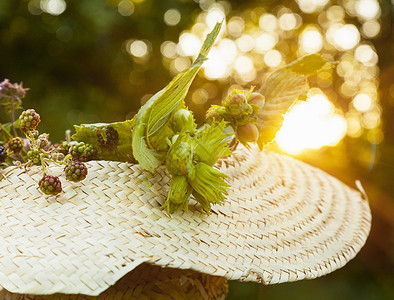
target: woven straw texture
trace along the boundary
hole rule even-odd
[[[170,178],[162,167],[153,175],[144,171],[137,165],[116,162],[94,161],[88,163],[89,172],[87,180],[74,184],[62,179],[64,192],[55,197],[45,196],[38,190],[37,183],[42,176],[41,168],[33,168],[29,171],[14,167],[6,170],[6,178],[0,182],[0,285],[8,291],[26,294],[51,294],[56,293],[97,295],[143,262],[166,267],[192,270],[233,280],[254,281],[270,284],[318,277],[340,268],[356,255],[365,242],[370,229],[371,214],[366,197],[320,170],[293,159],[276,154],[260,152],[254,147],[250,151],[240,148],[235,154],[217,164],[218,168],[228,175],[229,191],[228,199],[223,206],[215,205],[210,215],[202,214],[199,205],[191,203],[188,212],[176,212],[169,217],[161,207],[166,197]],[[49,173],[60,176],[62,168],[52,166]]]
[[[227,280],[225,278],[203,274],[195,271],[178,269],[167,268],[151,265],[146,263],[142,263],[132,271],[125,275],[114,285],[109,288],[98,296],[56,294],[52,295],[34,295],[14,294],[4,290],[0,291],[0,299],[3,300],[119,300],[123,299],[128,300],[132,299],[147,300],[223,300],[227,294],[228,290]]]

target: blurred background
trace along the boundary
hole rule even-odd
[[[295,105],[286,116],[283,128],[270,148],[313,164],[353,186],[355,180],[360,179],[369,196],[373,217],[372,231],[366,245],[354,260],[345,267],[325,277],[313,280],[269,286],[248,283],[230,282],[229,299],[394,299],[394,117],[394,0],[280,0],[276,1],[260,0],[120,0],[95,1],[83,0],[0,0],[0,81],[7,77],[12,82],[21,82],[30,89],[24,101],[24,108],[35,108],[41,115],[40,131],[50,133],[52,141],[57,142],[64,139],[64,132],[74,124],[119,121],[131,118],[145,101],[169,82],[173,76],[190,66],[197,54],[204,38],[217,21],[226,20],[218,40],[193,84],[186,100],[187,104],[195,113],[198,122],[203,122],[205,112],[211,104],[218,104],[234,88],[248,89],[251,85],[259,88],[269,73],[299,57],[311,53],[321,53],[326,59],[337,62],[336,68],[327,68],[310,78],[310,90],[307,101]],[[0,122],[8,122],[8,116],[0,111]]]

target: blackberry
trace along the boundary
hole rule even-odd
[[[85,144],[84,142],[80,142],[70,147],[69,153],[71,154],[73,158],[82,161],[87,161],[93,158],[97,152],[97,151],[93,146],[89,144]]]
[[[106,144],[109,146],[116,146],[118,144],[119,140],[119,135],[117,131],[112,127],[107,127],[106,132],[106,137],[107,139]]]
[[[104,139],[101,128],[98,130],[97,135],[98,143],[103,147],[113,147],[117,145],[119,141],[119,135],[117,131],[112,127],[107,127],[105,130],[105,135],[106,139]]]
[[[20,152],[23,148],[24,146],[24,142],[22,138],[18,137],[13,137],[15,138],[10,139],[7,144],[8,149],[12,152],[16,154]]]
[[[94,146],[90,144],[86,144],[86,150],[84,155],[82,156],[88,160],[90,160],[94,158],[97,153],[97,151],[95,147]]]
[[[22,112],[22,113],[19,117],[19,127],[21,131],[25,133],[29,131],[35,130],[37,126],[40,121],[40,114],[36,113],[34,109],[29,109],[27,110]]]
[[[4,162],[6,160],[7,156],[7,152],[5,148],[5,147],[0,145],[0,163]]]
[[[40,152],[38,149],[36,149],[28,151],[27,155],[29,159],[33,164],[38,165],[41,163]]]
[[[59,194],[62,190],[62,188],[60,180],[57,176],[48,175],[44,175],[40,181],[39,182],[39,187],[42,192],[47,195],[55,195]]]
[[[85,164],[84,163],[77,160],[71,160],[67,165],[64,170],[65,172],[66,178],[71,181],[77,182],[82,180],[86,178],[87,174],[87,168]]]
[[[104,139],[102,135],[102,133],[101,129],[98,129],[97,136],[98,143],[102,146],[105,146],[106,145],[106,141]]]
[[[77,158],[81,156],[85,153],[86,149],[86,146],[84,142],[80,142],[74,145],[70,146],[70,150],[69,151],[73,158]]]
[[[67,141],[63,141],[61,145],[60,146],[60,150],[61,148],[60,152],[65,155],[67,155],[68,154],[70,149],[70,145]]]

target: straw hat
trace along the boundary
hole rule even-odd
[[[218,162],[216,167],[228,176],[229,187],[227,201],[221,206],[215,204],[210,215],[204,214],[196,203],[191,203],[188,212],[176,212],[169,217],[161,206],[166,198],[170,178],[163,167],[153,174],[143,171],[139,166],[121,162],[105,161],[88,161],[89,173],[87,179],[77,184],[64,182],[62,193],[55,197],[43,195],[36,187],[42,175],[41,169],[33,166],[29,171],[13,166],[4,171],[5,178],[0,183],[0,286],[11,293],[30,294],[51,294],[55,293],[97,295],[103,292],[125,275],[146,282],[132,288],[141,294],[149,276],[142,276],[141,268],[165,281],[158,271],[163,266],[183,287],[189,276],[200,276],[197,281],[213,281],[223,292],[218,294],[202,291],[209,298],[221,299],[226,291],[225,280],[251,281],[270,284],[316,278],[340,268],[353,258],[364,244],[370,229],[371,215],[365,193],[354,190],[322,171],[297,160],[271,152],[260,152],[254,145],[249,151],[240,146],[235,154]],[[56,175],[61,173],[61,167],[51,166],[50,173]],[[116,286],[124,284],[124,278]],[[126,280],[131,286],[134,280]],[[201,286],[193,285],[201,291]]]

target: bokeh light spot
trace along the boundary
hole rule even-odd
[[[329,8],[326,13],[327,18],[332,21],[338,21],[343,20],[345,16],[345,12],[343,8],[343,7],[335,5],[330,7]]]
[[[172,63],[170,67],[170,70],[173,76],[183,71],[188,68],[191,64],[190,59],[186,57],[177,57]]]
[[[175,58],[177,54],[177,44],[171,41],[166,41],[162,43],[160,47],[160,50],[163,56],[169,58]]]
[[[208,93],[205,89],[201,88],[196,90],[195,90],[192,95],[192,102],[197,105],[204,105],[208,100]]]
[[[306,13],[312,13],[317,12],[323,9],[326,4],[327,4],[329,0],[296,0],[297,3],[302,11]]]
[[[41,0],[40,4],[40,8],[45,12],[49,14],[54,15],[56,16],[61,14],[65,11],[67,6],[65,1],[63,0]]]
[[[346,24],[337,29],[334,34],[334,40],[338,50],[348,50],[353,48],[358,44],[360,39],[360,35],[358,30],[355,25],[351,24]]]
[[[373,38],[377,36],[380,32],[381,28],[381,26],[378,21],[374,20],[372,20],[364,22],[361,29],[364,36],[368,38]]]
[[[276,67],[281,63],[282,59],[281,53],[279,51],[275,50],[269,50],[264,56],[264,61],[267,66],[272,67]]]
[[[264,53],[272,49],[277,43],[277,37],[272,34],[268,33],[264,33],[257,37],[255,46],[255,50],[259,53]]]
[[[276,141],[281,149],[291,154],[298,154],[307,149],[318,149],[324,146],[336,146],[346,134],[347,126],[345,119],[334,112],[334,107],[330,101],[323,94],[311,96],[307,101],[296,104],[285,116],[282,128],[276,135]]]
[[[371,108],[372,104],[372,100],[369,95],[362,93],[356,95],[353,100],[353,104],[356,109],[361,112],[365,112],[369,110]]]
[[[235,60],[238,54],[238,50],[236,44],[233,40],[225,38],[225,39],[220,40],[218,47],[217,47],[225,61],[230,64],[231,63]]]
[[[118,12],[123,16],[131,16],[134,12],[134,4],[129,0],[123,0],[119,2],[118,7]]]
[[[371,111],[364,113],[362,119],[362,124],[364,128],[369,129],[373,129],[379,126],[380,122],[380,116],[378,112],[374,111]]]
[[[300,44],[301,48],[305,54],[309,54],[318,52],[322,49],[323,45],[323,38],[320,32],[315,28],[309,27],[303,31],[300,37]]]
[[[236,44],[239,49],[244,52],[248,52],[252,50],[254,48],[255,42],[253,38],[249,35],[243,35],[236,40]]]
[[[195,34],[185,32],[187,33],[182,33],[179,39],[178,49],[178,53],[183,56],[197,56],[197,55],[202,44],[201,40]]]
[[[229,74],[229,69],[224,57],[222,56],[222,52],[217,49],[218,48],[212,48],[208,56],[208,60],[203,65],[205,76],[209,79],[213,80],[218,79],[225,78],[230,75]]]
[[[169,26],[173,26],[177,25],[180,21],[181,19],[181,15],[178,9],[170,9],[166,11],[164,15],[164,22]]]
[[[227,25],[227,29],[230,35],[234,37],[241,35],[244,30],[245,26],[244,20],[240,17],[232,17],[228,23]]]
[[[148,46],[144,41],[140,40],[135,40],[130,44],[129,51],[133,56],[141,58],[142,57],[146,56],[148,53]]]
[[[356,9],[358,17],[363,20],[371,20],[377,17],[380,13],[380,8],[379,3],[375,0],[360,0],[356,2]]]
[[[281,15],[279,19],[279,25],[281,29],[286,31],[295,29],[297,26],[297,19],[294,14],[290,13],[286,13],[282,15]]]
[[[210,8],[206,16],[205,21],[209,28],[213,28],[217,22],[221,22],[225,18],[225,14],[223,9],[222,6],[218,5],[213,5],[212,8]]]
[[[377,63],[377,55],[370,45],[361,45],[357,47],[355,51],[355,56],[357,60],[366,65],[373,65]]]
[[[274,15],[270,14],[267,13],[262,15],[259,20],[259,24],[260,28],[265,30],[269,32],[272,32],[276,30],[278,26],[278,21],[276,17]]]

